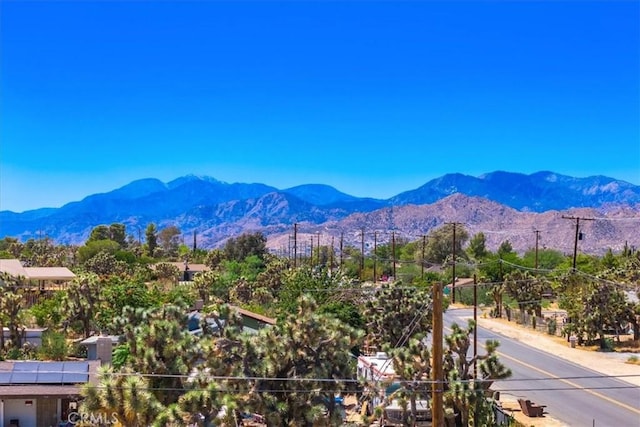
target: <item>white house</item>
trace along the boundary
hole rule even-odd
[[[0,427],[43,427],[58,426],[61,422],[66,421],[80,394],[80,388],[84,383],[96,381],[95,375],[101,361],[64,361],[60,362],[30,361],[1,361],[0,366]]]

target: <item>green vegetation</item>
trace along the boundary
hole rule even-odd
[[[83,388],[84,410],[116,414],[123,425],[178,425],[209,422],[225,407],[229,418],[243,412],[265,414],[270,425],[312,425],[323,419],[326,425],[339,425],[340,414],[333,398],[335,393],[354,393],[362,397],[375,390],[376,385],[356,380],[355,357],[361,352],[384,351],[391,355],[400,385],[394,396],[405,403],[405,421],[410,424],[415,415],[417,399],[429,398],[431,391],[422,380],[431,378],[431,347],[424,339],[433,326],[432,288],[435,283],[450,284],[455,277],[476,278],[456,287],[456,302],[491,307],[491,316],[506,316],[521,321],[536,318],[551,300],[568,313],[570,323],[547,322],[547,332],[576,335],[581,343],[611,350],[617,348],[623,332],[631,328],[638,343],[640,306],[626,298],[625,292],[637,288],[640,272],[640,253],[627,249],[618,255],[610,251],[601,258],[579,254],[575,271],[570,258],[554,250],[527,251],[521,258],[506,240],[495,253],[488,251],[483,233],[471,236],[460,226],[447,225],[413,242],[397,236],[363,254],[358,248],[319,246],[297,259],[269,254],[263,234],[255,233],[230,238],[223,248],[208,250],[190,248],[179,242],[180,230],[172,226],[158,229],[154,223],[138,229],[138,236],[128,236],[122,223],[96,227],[83,247],[57,246],[47,239],[22,243],[10,237],[0,241],[0,257],[18,258],[32,266],[67,266],[77,277],[61,289],[34,293],[24,277],[0,276],[0,326],[8,329],[8,339],[0,338],[0,358],[34,358],[63,360],[80,350],[70,343],[100,332],[120,335],[124,341],[114,350],[112,367],[100,372],[100,384]],[[464,328],[454,324],[446,343],[443,364],[446,378],[445,403],[448,412],[489,427],[493,421],[486,390],[491,382],[511,375],[497,357],[498,342],[487,343],[486,353],[468,361],[466,357],[475,323]],[[248,334],[236,306],[277,320],[276,325]],[[21,327],[47,327],[37,354],[22,342]],[[201,323],[201,335],[189,333],[187,316],[196,301],[213,323]],[[175,263],[205,264],[209,270],[197,273],[193,281],[183,283],[183,272]],[[638,363],[638,357],[630,357],[628,363]]]

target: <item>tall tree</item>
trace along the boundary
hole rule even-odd
[[[499,342],[491,340],[486,341],[487,354],[481,355],[475,355],[469,360],[468,355],[472,341],[471,336],[476,326],[474,322],[470,321],[467,328],[463,329],[455,323],[451,326],[452,332],[445,337],[446,347],[443,366],[447,380],[447,390],[445,394],[445,401],[455,412],[460,413],[462,425],[495,425],[494,413],[485,396],[485,392],[496,379],[504,379],[511,376],[511,371],[500,362],[497,355],[497,350]],[[477,365],[477,375],[471,368]],[[474,420],[473,424],[470,424],[470,419]]]
[[[163,251],[166,256],[173,257],[177,256],[180,243],[181,232],[179,228],[173,225],[171,225],[164,228],[159,232],[158,237],[159,244]]]
[[[250,337],[254,336],[245,332],[242,318],[236,309],[226,304],[210,306],[201,322],[203,334],[199,344],[202,349],[202,363],[197,364],[186,387],[186,392],[178,399],[174,418],[190,423],[200,423],[206,427],[225,407],[231,417],[237,408],[245,406],[251,385],[248,379],[255,375],[256,369],[262,361],[256,357]]]
[[[472,237],[467,250],[471,257],[476,260],[480,260],[484,259],[487,255],[488,251],[486,247],[486,237],[483,232],[479,232]]]
[[[456,258],[460,257],[464,258],[467,254],[461,249],[469,236],[465,228],[456,223],[455,229],[455,242],[453,241],[454,231],[454,224],[447,224],[429,233],[427,237],[426,254],[425,258],[430,262],[437,263],[443,263],[447,258],[453,254],[455,245]]]
[[[92,229],[87,242],[91,242],[103,240],[111,240],[110,231],[108,225],[98,225]]]
[[[126,236],[126,226],[121,223],[112,223],[109,227],[109,233],[110,239],[116,242],[123,248],[127,247]]]
[[[372,290],[373,295],[364,302],[364,317],[367,321],[367,345],[377,349],[381,349],[388,345],[392,347],[405,346],[413,336],[426,333],[431,330],[432,324],[431,292],[425,288],[420,288],[412,286],[404,286],[402,282],[384,283],[378,290]]]
[[[132,427],[140,427],[159,426],[157,420],[164,408],[155,397],[150,387],[149,381],[140,374],[130,370],[115,371],[110,367],[104,366],[99,369],[96,384],[89,382],[82,386],[81,393],[83,399],[78,413],[89,414],[101,421],[101,425],[108,425],[118,423],[123,426]]]
[[[156,307],[148,309],[140,309],[124,308],[122,317],[117,323],[121,328],[130,352],[125,366],[142,374],[155,374],[148,379],[150,388],[159,402],[164,406],[168,406],[177,402],[185,387],[186,377],[192,370],[195,365],[199,355],[199,349],[196,343],[196,339],[188,330],[186,306],[168,304],[161,307]]]
[[[521,319],[524,324],[524,317],[526,312],[532,315],[540,315],[540,311],[542,306],[542,296],[545,290],[546,286],[544,281],[533,276],[528,271],[516,270],[507,275],[504,285],[505,292],[517,301],[521,316]]]
[[[386,349],[392,360],[394,371],[398,377],[397,381],[400,387],[391,397],[397,398],[401,401],[409,401],[409,409],[404,411],[403,416],[403,422],[408,426],[415,424],[417,416],[417,399],[428,399],[431,394],[431,385],[429,381],[431,374],[431,354],[424,340],[424,337],[414,337],[409,341],[407,345],[399,347],[389,347]]]
[[[27,279],[22,276],[14,276],[3,271],[0,275],[0,332],[6,326],[8,329],[11,347],[15,349],[20,349],[22,344],[20,330],[23,325],[24,319],[25,291],[28,284]],[[4,340],[4,332],[2,332],[0,338],[0,351],[4,350],[5,343]]]
[[[265,257],[268,252],[266,246],[267,239],[260,231],[255,233],[245,233],[236,238],[230,238],[225,245],[224,248],[225,257],[230,260],[242,261],[249,256],[255,255],[262,259]]]
[[[85,338],[88,338],[94,330],[98,329],[98,325],[96,320],[104,302],[101,293],[101,285],[99,276],[94,273],[82,273],[74,278],[69,285],[62,305],[63,321],[65,328],[69,326],[73,327],[82,332]]]
[[[155,223],[150,223],[146,228],[145,233],[146,247],[148,256],[153,257],[155,253],[158,246],[158,238],[157,234],[158,232]]]
[[[303,296],[299,304],[299,310],[288,315],[285,320],[270,328],[262,329],[255,339],[255,350],[256,358],[263,361],[257,367],[256,380],[249,395],[252,405],[256,412],[264,414],[270,426],[311,426],[326,416],[328,425],[336,426],[343,424],[335,403],[335,394],[348,390],[349,383],[342,380],[353,376],[351,349],[360,343],[362,334],[332,316],[316,314],[317,306],[309,297]]]

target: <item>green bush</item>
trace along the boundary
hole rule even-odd
[[[609,351],[614,351],[614,342],[613,338],[605,338],[604,343],[604,347],[601,349],[604,351],[611,352]]]
[[[63,333],[48,330],[43,333],[42,338],[42,343],[38,352],[39,358],[43,360],[55,360],[60,361],[66,359],[69,351],[69,346]]]

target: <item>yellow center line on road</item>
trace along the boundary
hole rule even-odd
[[[564,383],[588,393],[603,400],[607,401],[637,414],[640,414],[640,409],[634,407],[620,402],[595,391],[587,389],[569,380],[561,378],[544,370],[515,358],[498,351],[495,352],[500,356],[513,361],[533,370],[558,380]],[[481,347],[486,348],[484,344],[477,342]],[[447,327],[443,328],[451,332],[451,329]]]
[[[509,359],[526,367],[533,370],[558,380],[573,387],[577,388],[599,398],[609,402],[617,405],[630,411],[635,413],[640,414],[640,409],[631,406],[617,401],[602,394],[592,390],[587,389],[583,387],[578,384],[566,379],[561,378],[535,366],[519,360],[515,358],[500,352],[496,352],[499,356],[504,358]]]

